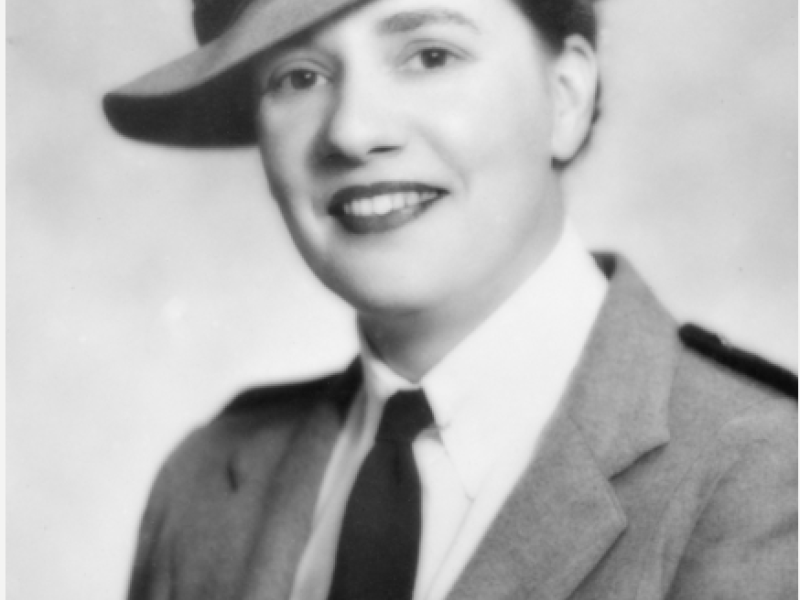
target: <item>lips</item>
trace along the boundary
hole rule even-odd
[[[329,213],[338,220],[346,231],[357,234],[375,234],[394,230],[416,219],[431,207],[435,202],[446,194],[444,190],[416,182],[383,182],[366,186],[353,186],[341,189],[334,194],[329,205]]]

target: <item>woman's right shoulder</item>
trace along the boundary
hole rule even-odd
[[[181,442],[166,463],[186,465],[190,463],[208,464],[214,462],[215,457],[223,456],[238,448],[257,440],[267,438],[277,442],[282,438],[290,436],[295,429],[322,406],[332,406],[343,414],[360,385],[360,369],[357,361],[342,372],[302,380],[251,387],[239,393],[214,417],[207,423],[196,428]]]

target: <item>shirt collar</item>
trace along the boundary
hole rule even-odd
[[[568,223],[557,244],[539,268],[496,310],[424,377],[420,383],[428,398],[442,441],[458,472],[467,494],[474,499],[501,452],[522,435],[536,440],[562,396],[598,313],[608,285]],[[396,374],[372,352],[362,334],[360,338],[365,388],[369,413],[380,412],[385,401],[398,390],[417,387]]]

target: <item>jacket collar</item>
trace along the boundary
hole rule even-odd
[[[601,256],[598,260],[602,266],[605,262],[612,285],[574,377],[572,387],[564,401],[565,408],[582,432],[603,473],[610,478],[622,471],[645,453],[669,441],[668,418],[668,403],[680,348],[676,324],[625,259],[618,257]]]
[[[667,403],[678,350],[674,324],[630,266],[622,258],[617,260],[607,298],[565,398],[544,435],[534,461],[516,487],[449,596],[449,600],[516,598],[521,591],[541,599],[562,600],[568,597],[595,566],[626,527],[627,520],[609,480],[647,452],[668,442]]]

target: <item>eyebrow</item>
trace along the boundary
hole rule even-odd
[[[431,25],[446,24],[454,24],[467,27],[477,32],[479,31],[476,23],[459,12],[443,9],[426,9],[397,13],[381,21],[379,28],[380,32],[391,34],[408,32]]]

